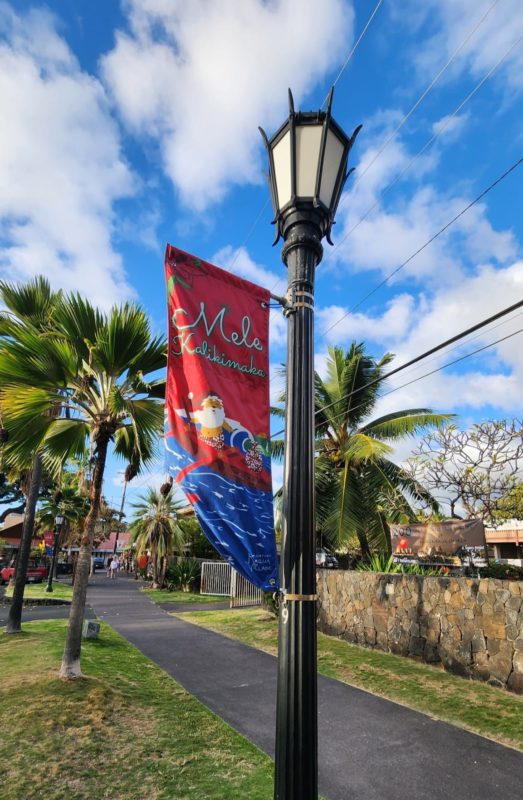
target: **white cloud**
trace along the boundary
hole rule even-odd
[[[411,157],[402,142],[392,141],[368,171],[364,172],[379,148],[371,141],[361,157],[355,174],[363,176],[344,195],[339,207],[334,235],[335,249],[326,252],[325,265],[340,264],[350,271],[377,270],[387,276],[425,244],[473,200],[475,192],[461,190],[452,194],[439,191],[426,179],[430,170],[437,166],[437,156],[422,157],[416,164],[416,172],[408,171],[409,178],[424,178],[423,186],[415,187],[407,200],[396,188],[393,193],[394,201],[389,207],[389,195],[379,196],[409,162]],[[497,231],[487,219],[487,205],[481,201],[468,210],[442,235],[429,244],[399,272],[399,279],[413,278],[423,282],[454,283],[461,279],[462,273],[482,262],[505,264],[517,257],[517,244],[511,231]]]
[[[392,12],[396,20],[401,19],[402,23],[419,31],[428,23],[434,32],[423,43],[421,48],[418,43],[412,55],[418,67],[426,77],[435,74],[459,46],[493,4],[492,0],[425,0],[420,5],[419,0],[393,0]],[[497,3],[453,62],[451,75],[459,71],[466,71],[476,78],[483,76],[495,65],[523,33],[523,15],[521,9],[521,0],[502,0]],[[520,91],[523,87],[523,50],[520,46],[513,49],[497,75],[505,81],[510,89]]]
[[[26,279],[36,274],[45,274],[55,286],[80,291],[103,307],[131,295],[120,257],[113,249],[111,241],[114,201],[134,194],[135,181],[121,155],[118,131],[111,118],[103,88],[97,80],[83,72],[64,41],[55,31],[53,18],[44,11],[33,11],[24,17],[18,16],[3,2],[0,6],[0,107],[2,118],[0,129],[0,200],[0,272],[9,279]]]
[[[347,310],[340,306],[334,305],[317,309],[317,328],[319,337],[324,333],[326,340],[333,343],[370,340],[380,343],[400,339],[407,331],[410,325],[415,303],[414,298],[408,294],[399,294],[387,303],[386,311],[377,319],[362,313],[347,314]],[[331,326],[338,320],[342,320],[332,328]]]
[[[235,249],[228,244],[211,257],[211,262],[241,277],[267,289],[272,293],[284,295],[286,291],[286,270],[282,267],[279,275],[254,262],[244,247]],[[287,324],[280,308],[270,308],[269,339],[271,347],[277,349],[286,346]]]
[[[253,261],[248,252],[244,247],[237,248],[227,245],[212,256],[212,262],[226,270],[267,289],[272,292],[283,293],[286,287],[286,269],[282,266],[278,273],[269,270]]]
[[[479,268],[475,274],[463,278],[460,282],[417,297],[401,294],[388,303],[383,313],[376,316],[361,313],[349,316],[328,333],[329,339],[346,347],[353,337],[378,344],[398,355],[390,368],[398,366],[442,341],[509,306],[523,296],[523,262],[518,261],[505,268],[496,269],[488,265]],[[432,407],[444,412],[466,407],[488,413],[495,408],[497,413],[516,414],[520,412],[523,389],[523,334],[520,333],[468,360],[383,396],[378,403],[376,415],[407,407]],[[497,322],[459,343],[394,376],[384,386],[384,392],[397,388],[463,355],[523,328],[523,317],[520,311]],[[335,307],[319,311],[323,319],[340,318],[348,309]]]
[[[328,69],[338,64],[350,45],[353,20],[352,6],[339,0],[275,0],[269,3],[262,0],[192,0],[186,3],[167,0],[126,0],[130,32],[117,32],[115,49],[102,60],[103,73],[125,124],[138,136],[149,137],[158,144],[165,169],[185,204],[199,210],[221,199],[231,184],[258,183],[261,177],[260,140],[256,125],[261,124],[270,132],[285,116],[286,88],[292,86],[297,101],[314,85],[320,82]]]
[[[448,143],[455,140],[462,132],[469,119],[470,114],[466,113],[455,115],[450,114],[444,116],[432,124],[432,134],[438,136],[443,133]]]

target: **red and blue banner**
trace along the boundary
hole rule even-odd
[[[274,533],[269,431],[268,334],[270,296],[268,291],[168,245],[165,258],[169,326],[165,437],[167,468],[194,508],[204,533],[223,558],[255,585],[267,591],[278,588],[278,568]]]

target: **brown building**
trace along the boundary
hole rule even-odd
[[[523,521],[519,520],[510,520],[494,528],[485,528],[485,534],[487,543],[494,551],[494,557],[498,560],[512,564],[516,566],[523,566]]]

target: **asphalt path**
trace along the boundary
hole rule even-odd
[[[523,793],[523,754],[337,681],[319,676],[318,684],[319,708],[319,766],[320,792],[328,800],[441,800],[449,798],[453,800],[521,800]],[[103,619],[230,725],[272,756],[274,751],[276,679],[276,659],[251,647],[175,618],[140,593],[135,580],[120,575],[114,581],[98,575],[89,583],[88,601],[98,618]]]

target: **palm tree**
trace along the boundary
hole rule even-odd
[[[56,517],[60,515],[63,519],[59,537],[57,541],[57,549],[70,542],[78,530],[82,527],[89,510],[89,504],[87,493],[80,488],[77,474],[70,472],[64,472],[59,484],[55,484],[55,490],[43,498],[36,513],[35,524],[35,530],[40,531],[54,530]]]
[[[411,501],[428,503],[435,511],[438,504],[423,487],[390,459],[394,442],[445,422],[453,415],[437,414],[426,408],[407,409],[369,420],[378,400],[381,384],[374,381],[382,377],[393,356],[390,352],[377,361],[366,353],[364,344],[353,342],[346,352],[340,347],[330,347],[325,381],[315,374],[316,439],[317,453],[316,468],[318,488],[318,518],[332,542],[339,545],[356,538],[364,557],[368,557],[372,548],[391,550],[388,523],[401,517],[415,519],[415,513]]]
[[[95,528],[99,515],[105,466],[109,445],[114,442],[114,453],[142,466],[150,461],[163,426],[163,406],[156,400],[164,394],[164,379],[148,380],[148,376],[166,366],[166,343],[163,337],[153,337],[145,312],[132,304],[115,307],[105,315],[76,294],[64,300],[54,315],[52,333],[44,338],[29,334],[0,355],[0,383],[3,387],[2,403],[13,440],[13,457],[21,461],[40,451],[48,468],[58,474],[66,458],[81,455],[87,441],[90,448],[91,476],[89,490],[89,510],[83,528],[65,648],[60,673],[63,678],[81,677],[81,634]]]
[[[136,545],[138,555],[149,552],[153,566],[153,586],[162,588],[165,581],[165,576],[168,560],[175,550],[181,553],[186,540],[186,535],[183,529],[183,521],[178,519],[178,512],[182,505],[180,501],[175,501],[170,490],[166,495],[150,487],[147,492],[141,495],[138,503],[133,504],[134,518],[130,524],[131,541]]]
[[[71,527],[77,524],[87,516],[89,506],[86,495],[80,494],[77,487],[72,482],[68,481],[57,488],[54,492],[43,499],[36,513],[36,529],[40,531],[45,530],[51,530],[54,526],[56,516],[60,515],[64,517],[64,522],[62,526],[62,535],[65,539]]]
[[[61,299],[61,293],[53,292],[48,281],[42,277],[38,277],[24,285],[11,284],[0,281],[0,298],[7,308],[0,315],[0,351],[5,350],[28,335],[33,336],[45,335],[51,326],[53,315]],[[21,619],[27,571],[34,529],[35,513],[42,477],[42,453],[36,449],[25,454],[25,460],[15,459],[17,468],[13,471],[24,475],[24,484],[27,488],[24,492],[26,498],[23,527],[18,555],[11,603],[5,633],[17,633],[21,631]],[[3,438],[7,441],[4,448],[4,456],[6,463],[10,465],[11,447],[14,441],[9,442],[9,431],[6,427]],[[1,389],[0,391],[0,411],[3,404]]]

